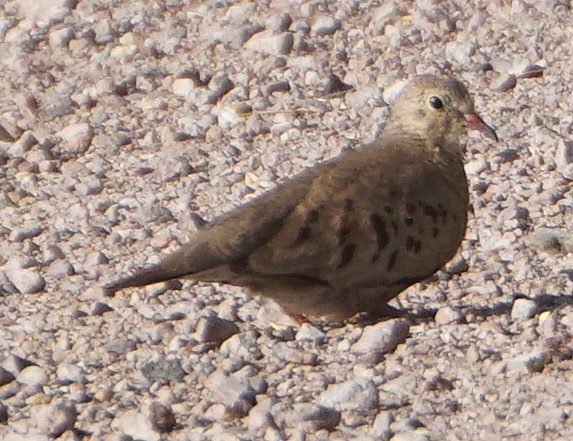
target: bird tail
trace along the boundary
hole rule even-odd
[[[187,277],[191,277],[196,273],[217,264],[216,259],[212,252],[206,247],[201,244],[191,247],[185,247],[166,256],[158,263],[149,267],[138,271],[134,274],[105,285],[104,288],[107,292],[111,293],[131,287],[140,287],[156,283]]]

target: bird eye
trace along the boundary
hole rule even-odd
[[[436,109],[440,110],[439,109],[443,108],[444,105],[442,101],[439,97],[435,96],[431,96],[429,99],[429,103],[432,108]]]

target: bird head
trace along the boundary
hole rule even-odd
[[[495,131],[488,125],[484,121],[475,110],[473,101],[465,86],[460,81],[427,75],[416,77],[406,85],[391,107],[391,115],[388,125],[390,130],[396,129],[415,137],[425,139],[437,144],[458,145],[461,137],[467,134],[468,130],[476,130],[481,132],[486,136],[496,141],[498,140]]]

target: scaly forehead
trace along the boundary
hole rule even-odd
[[[473,109],[473,101],[465,86],[459,81],[452,79],[441,78],[429,75],[424,75],[416,77],[410,81],[403,91],[398,99],[400,101],[406,100],[410,101],[425,102],[430,96],[434,95],[452,102],[458,109],[469,110]]]

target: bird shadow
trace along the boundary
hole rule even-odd
[[[569,305],[573,305],[573,295],[563,295],[541,294],[531,298],[524,295],[518,295],[509,301],[500,301],[491,306],[482,306],[462,305],[454,307],[466,315],[471,315],[485,318],[495,316],[509,315],[516,300],[521,298],[533,300],[537,305],[539,311],[553,311]],[[416,323],[420,323],[433,321],[439,308],[427,308],[412,312],[404,311],[404,317]]]

